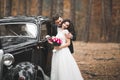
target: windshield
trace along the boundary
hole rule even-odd
[[[3,44],[3,46],[8,46],[13,45],[11,46],[18,44],[28,42],[35,40],[36,40],[37,36],[37,26],[35,24],[31,23],[18,23],[14,24],[8,23],[10,24],[1,24],[0,27],[0,38]]]
[[[0,36],[12,36],[10,37],[15,36],[19,36],[23,37],[24,36],[34,38],[36,38],[37,32],[37,28],[35,24],[31,23],[28,23],[24,24],[8,24],[0,25]]]

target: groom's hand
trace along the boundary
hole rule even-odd
[[[66,38],[72,39],[73,35],[70,33],[66,34],[65,33]]]

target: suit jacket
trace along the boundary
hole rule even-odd
[[[70,45],[68,46],[70,50],[71,54],[75,52],[74,51],[73,42],[71,42],[76,40],[76,35],[73,24],[71,22],[71,27],[73,28],[69,29],[68,27],[68,30],[73,36],[70,41]]]
[[[73,37],[70,41],[70,45],[68,46],[70,50],[71,54],[75,52],[74,51],[73,42],[71,42],[76,40],[76,34],[74,32],[73,34],[71,33],[73,36]]]
[[[53,24],[51,24],[49,31],[49,35],[52,36],[56,36],[57,32],[57,25]]]
[[[56,36],[57,32],[57,27],[54,23],[48,22],[47,25],[47,35],[54,36]]]
[[[70,45],[68,47],[70,50],[71,54],[74,53],[73,43],[72,42],[72,38],[70,41]]]

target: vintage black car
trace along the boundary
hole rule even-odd
[[[49,18],[41,16],[29,16],[31,17],[23,16],[19,16],[15,17],[6,17],[2,19],[0,19],[0,46],[1,44],[0,51],[0,80],[49,80],[49,78],[45,73],[45,64],[47,53],[47,42],[45,37],[48,33],[47,34],[47,29],[49,21]]]

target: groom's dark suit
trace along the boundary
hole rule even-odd
[[[53,24],[51,24],[51,36],[56,36],[57,32],[57,25]]]
[[[74,29],[74,26],[72,22],[70,22],[70,25],[67,29],[72,35],[73,36],[70,41],[70,45],[68,46],[70,50],[71,53],[75,53],[74,52],[73,42],[71,42],[76,40],[76,33]]]

